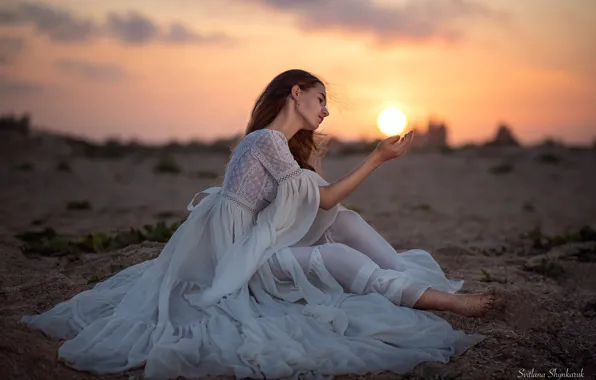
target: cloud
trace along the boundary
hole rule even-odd
[[[306,0],[302,1],[284,0],[252,0],[253,2],[277,11],[295,14],[300,28],[307,31],[330,30],[371,35],[380,43],[409,42],[424,42],[434,40],[451,42],[459,40],[463,37],[463,33],[455,28],[452,24],[460,19],[471,18],[493,21],[499,23],[508,22],[510,15],[502,11],[495,10],[485,5],[469,0],[409,0],[401,4],[389,7],[375,4],[371,1],[353,0],[328,0],[324,1]]]
[[[0,36],[0,66],[12,64],[17,56],[24,46],[24,38],[19,37],[5,36]]]
[[[74,60],[60,60],[55,63],[56,66],[61,72],[91,80],[104,81],[118,81],[128,76],[128,73],[121,67],[117,65],[108,63],[96,63]]]
[[[174,21],[170,26],[168,33],[164,35],[164,40],[173,44],[196,43],[210,43],[225,44],[233,42],[233,39],[222,33],[215,33],[207,35],[200,35],[192,31],[182,24]]]
[[[25,3],[19,5],[12,16],[12,22],[9,16],[9,23],[29,23],[34,25],[37,32],[46,35],[51,39],[58,42],[78,42],[87,40],[96,34],[98,30],[96,25],[92,20],[78,19],[66,11],[39,4]]]
[[[9,79],[4,76],[0,76],[0,95],[8,95],[12,96],[23,95],[35,94],[43,91],[43,86],[40,84],[28,81],[15,79]]]
[[[124,15],[120,15],[115,13],[109,13],[105,27],[108,34],[111,34],[120,40],[130,44],[141,44],[150,42],[158,39],[160,33],[159,29],[151,20],[137,12],[131,11]]]
[[[0,9],[0,26],[7,25],[29,24],[34,26],[35,30],[40,34],[49,37],[52,41],[60,43],[77,43],[90,41],[98,38],[105,37],[113,38],[126,44],[137,45],[159,42],[169,44],[199,44],[228,42],[233,39],[223,34],[205,35],[200,34],[178,22],[170,23],[165,33],[162,27],[146,16],[136,11],[129,11],[122,14],[111,12],[107,14],[103,23],[98,23],[91,19],[80,18],[66,10],[44,4],[32,3],[22,3],[11,9]]]

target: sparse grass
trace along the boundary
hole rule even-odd
[[[69,201],[67,204],[67,209],[70,210],[91,210],[92,206],[90,202],[86,200],[82,201]]]
[[[547,249],[556,246],[572,243],[581,242],[596,241],[596,231],[589,226],[585,226],[577,231],[568,231],[558,235],[550,236],[543,234],[541,228],[537,227],[524,234],[520,235],[523,239],[529,239],[532,243],[533,248],[543,248]]]
[[[412,209],[415,210],[424,211],[429,212],[433,210],[432,206],[426,203],[422,203],[412,206]]]
[[[509,173],[513,171],[514,167],[512,164],[508,163],[501,163],[503,164],[496,165],[489,168],[489,172],[492,174],[498,175],[505,174]]]
[[[159,174],[178,174],[182,172],[181,168],[177,161],[171,156],[164,156],[157,162],[153,169],[154,173]]]
[[[555,260],[544,258],[537,264],[525,264],[523,269],[527,271],[536,273],[555,279],[562,277],[565,273],[564,268]]]
[[[549,238],[552,245],[560,245],[573,242],[579,242],[596,241],[596,231],[588,226],[584,226],[578,231],[574,231],[568,232],[558,235],[553,236]]]
[[[58,234],[53,228],[46,228],[41,231],[28,231],[15,236],[25,243],[21,248],[24,253],[37,254],[45,256],[61,256],[85,253],[89,253],[110,252],[127,246],[133,244],[138,244],[144,241],[167,242],[184,221],[184,219],[174,222],[169,225],[161,221],[154,225],[147,224],[141,229],[136,229],[132,228],[127,231],[118,232],[111,236],[103,232],[95,232],[84,235],[78,240],[70,240],[65,236]]]
[[[59,235],[53,228],[46,228],[40,232],[28,231],[15,236],[25,242],[25,244],[21,249],[26,253],[30,253],[34,252],[40,255],[47,256],[62,256],[72,254],[77,252],[76,246],[75,246],[64,237]]]

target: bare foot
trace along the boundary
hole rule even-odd
[[[485,316],[487,312],[495,307],[496,297],[494,290],[485,293],[475,294],[459,294],[455,295],[453,303],[449,306],[449,311],[465,316],[472,317],[481,317]]]

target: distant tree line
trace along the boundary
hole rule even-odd
[[[0,131],[7,131],[16,132],[25,136],[29,135],[30,131],[30,124],[31,120],[30,115],[27,113],[19,117],[15,116],[14,114],[0,115]]]

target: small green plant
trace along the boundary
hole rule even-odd
[[[15,236],[26,244],[20,248],[26,253],[36,253],[45,256],[61,256],[76,253],[78,248],[64,237],[57,234],[55,230],[51,228],[46,228],[41,231],[31,231],[25,232]]]
[[[77,243],[78,248],[85,252],[100,252],[109,250],[112,246],[111,242],[111,238],[105,233],[101,232],[96,232],[85,235],[81,238],[81,241]]]
[[[429,204],[425,203],[422,203],[412,206],[412,209],[415,210],[424,211],[428,212],[433,210],[431,206]]]
[[[159,222],[155,225],[145,225],[142,230],[131,228],[127,231],[119,231],[111,236],[103,232],[95,232],[84,235],[78,240],[71,240],[66,237],[59,234],[52,228],[46,228],[41,231],[28,231],[15,236],[25,243],[21,248],[23,252],[43,255],[48,256],[61,256],[74,254],[108,252],[123,248],[132,244],[138,244],[144,241],[148,241],[167,242],[185,220],[181,219],[169,225],[163,222]]]
[[[161,174],[178,174],[182,172],[181,168],[177,161],[171,156],[164,156],[157,162],[153,169],[154,173]]]
[[[568,231],[558,235],[550,236],[543,234],[540,227],[535,228],[526,233],[521,235],[522,238],[528,239],[531,241],[534,248],[549,248],[571,243],[596,241],[596,230],[587,225],[576,231]]]

